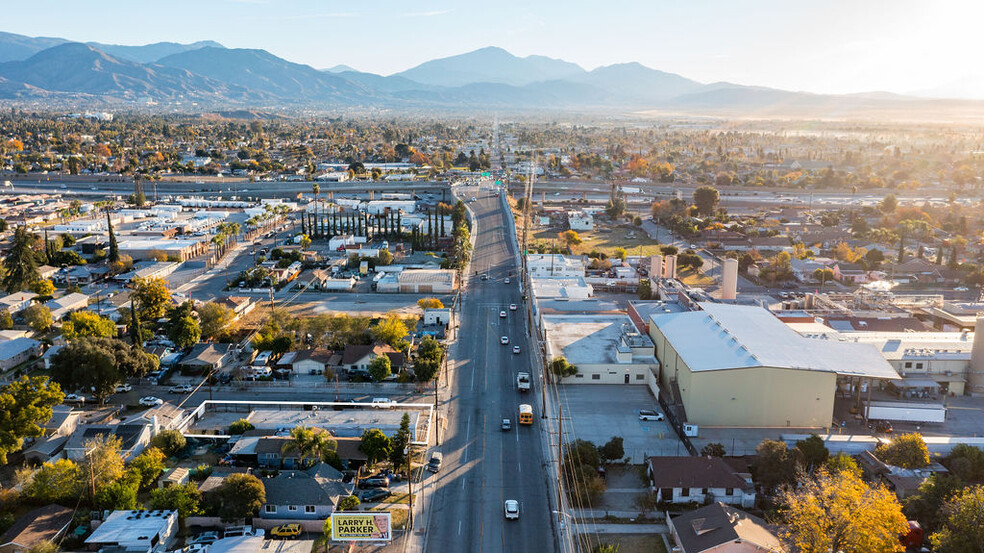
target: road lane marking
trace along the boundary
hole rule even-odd
[[[458,529],[457,534],[460,535],[461,535],[462,527],[462,522],[463,521],[459,520],[458,525]]]

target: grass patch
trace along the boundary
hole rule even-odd
[[[367,510],[370,511],[389,511],[391,514],[391,523],[394,530],[402,530],[406,528],[409,516],[409,510],[401,508],[395,509],[387,509],[384,505]]]
[[[714,278],[709,276],[704,273],[695,273],[689,270],[680,270],[678,274],[679,279],[686,285],[699,287],[712,285],[716,282]]]
[[[591,551],[599,545],[617,545],[619,553],[667,553],[661,537],[657,535],[650,535],[628,534],[622,535],[614,534],[603,535],[581,534],[578,538],[582,545],[581,551]]]
[[[629,255],[637,255],[650,256],[660,254],[660,246],[655,240],[651,239],[641,227],[628,228],[624,227],[616,227],[608,229],[598,229],[591,231],[579,231],[578,234],[583,242],[572,249],[575,254],[586,254],[594,250],[605,253],[611,257],[614,253],[615,249],[620,247],[626,249]],[[531,242],[562,246],[557,234],[564,230],[558,226],[545,229],[539,229],[531,232]]]

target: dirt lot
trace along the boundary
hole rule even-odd
[[[631,255],[641,255],[648,256],[660,254],[659,245],[647,235],[643,228],[614,227],[616,228],[597,228],[592,231],[579,231],[578,235],[584,242],[572,248],[575,254],[585,254],[593,250],[600,251],[612,256],[616,247],[622,247]],[[566,226],[554,225],[550,227],[538,229],[532,233],[534,243],[541,243],[562,245],[557,234],[566,230]]]
[[[667,553],[661,537],[657,535],[616,534],[594,535],[582,534],[581,538],[583,546],[582,551],[592,551],[596,546],[604,544],[609,544],[618,545],[618,553]]]

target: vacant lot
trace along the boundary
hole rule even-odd
[[[619,247],[626,249],[629,255],[639,255],[648,256],[660,254],[660,246],[646,234],[644,230],[637,227],[632,228],[616,227],[614,228],[597,228],[592,231],[579,231],[578,236],[583,240],[581,244],[573,247],[574,253],[585,254],[593,250],[606,253],[610,256],[614,254],[615,249]],[[561,246],[562,243],[557,234],[567,229],[559,225],[555,225],[548,228],[536,230],[532,234],[534,243],[543,243]]]
[[[660,535],[614,534],[582,534],[580,538],[583,545],[582,551],[593,551],[597,545],[618,545],[618,553],[667,553]]]

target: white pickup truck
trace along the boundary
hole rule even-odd
[[[523,372],[518,372],[516,378],[516,384],[517,390],[521,392],[525,392],[530,391],[531,387],[531,382],[529,373]]]

